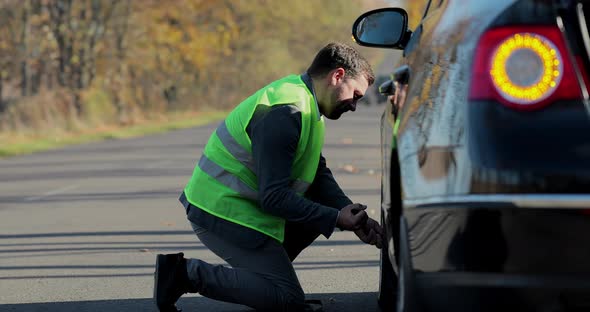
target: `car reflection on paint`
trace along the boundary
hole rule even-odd
[[[361,15],[353,26],[353,36],[360,45],[404,50],[397,68],[392,67],[392,82],[383,84],[381,92],[391,95],[391,103],[386,106],[381,121],[382,171],[382,223],[386,231],[387,245],[381,250],[379,304],[384,311],[590,311],[590,249],[586,241],[590,234],[590,80],[590,1],[480,0],[431,0],[418,27],[409,30],[406,11],[398,8],[379,9]]]

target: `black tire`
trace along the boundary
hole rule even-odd
[[[389,245],[386,239],[382,247],[380,255],[380,274],[378,298],[378,303],[381,311],[395,311],[396,301],[397,297],[398,279],[397,275],[394,270],[388,254]],[[381,215],[381,224],[385,230],[386,229],[383,217]]]

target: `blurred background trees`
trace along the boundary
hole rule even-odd
[[[127,124],[175,111],[231,108],[250,93],[265,84],[288,73],[302,73],[317,50],[332,40],[351,43],[350,28],[355,18],[363,12],[376,7],[375,1],[349,0],[344,1],[198,0],[0,0],[0,132],[40,132],[57,128],[67,131],[102,124]],[[358,49],[369,58],[378,57],[379,49]]]

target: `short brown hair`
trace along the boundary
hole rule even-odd
[[[372,85],[375,79],[374,74],[367,60],[356,50],[352,47],[343,43],[336,43],[334,42],[327,45],[318,52],[310,66],[307,70],[308,74],[312,77],[317,77],[322,76],[337,68],[342,68],[349,74],[351,78],[355,78],[362,74],[364,75],[370,85]]]

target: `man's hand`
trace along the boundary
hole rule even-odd
[[[383,230],[379,223],[372,218],[368,218],[364,226],[360,229],[354,231],[357,236],[364,242],[371,245],[375,245],[378,249],[382,248],[383,240]]]
[[[337,219],[336,226],[342,230],[346,230],[355,231],[361,229],[365,224],[367,220],[368,216],[364,210],[366,209],[366,206],[357,203],[348,205],[341,209]]]

